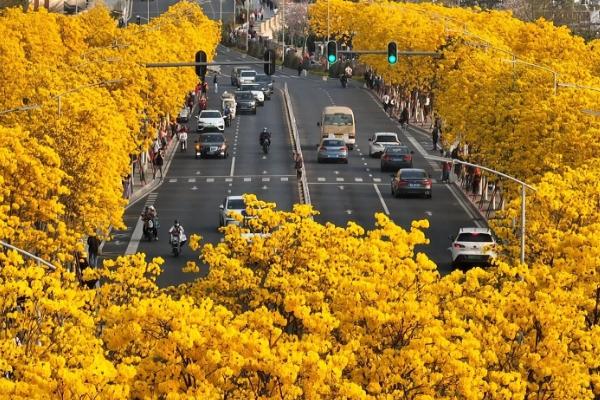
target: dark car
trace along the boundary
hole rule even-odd
[[[391,182],[391,193],[394,197],[398,197],[402,195],[422,195],[428,198],[432,198],[432,182],[428,173],[424,169],[410,168],[403,168],[393,175],[393,178]]]
[[[260,86],[261,85],[256,84],[252,82],[253,83],[246,83],[240,84],[239,89],[239,91],[251,91],[257,103],[257,105],[263,106],[266,97]]]
[[[412,154],[415,153],[405,146],[390,146],[385,148],[381,156],[381,170],[382,172],[390,170],[395,171],[401,168],[413,168]]]
[[[200,158],[208,157],[227,158],[228,156],[228,147],[227,142],[223,134],[219,133],[205,133],[199,135],[198,142],[200,146]]]
[[[274,91],[273,85],[273,81],[271,76],[264,74],[257,74],[255,78],[255,83],[259,85],[263,91],[266,99],[270,99]]]
[[[236,114],[243,112],[250,112],[256,115],[256,101],[251,91],[236,91],[234,95],[235,95],[236,105]]]

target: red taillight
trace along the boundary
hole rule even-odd
[[[406,161],[410,161],[412,158],[412,156],[410,155],[404,155],[404,160]]]
[[[398,182],[399,185],[405,185],[409,183],[407,180],[400,179]]]
[[[454,243],[453,246],[455,248],[465,248],[465,246],[461,244],[457,243]]]
[[[426,179],[425,178],[424,183],[426,186],[431,186],[431,182],[432,183],[430,179]]]
[[[345,145],[343,148],[342,146],[339,150],[343,151],[347,151],[347,147]]]
[[[386,161],[391,159],[392,158],[388,155],[384,155],[382,158],[383,160],[387,160]]]

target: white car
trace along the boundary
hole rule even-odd
[[[221,227],[226,226],[231,224],[238,225],[241,223],[232,215],[236,213],[245,216],[246,212],[246,205],[244,201],[243,196],[227,196],[219,207],[220,208],[219,217],[219,226]]]
[[[381,156],[386,147],[402,145],[396,133],[390,132],[375,132],[369,139],[369,156],[374,157]]]
[[[197,117],[198,121],[197,130],[202,132],[215,131],[223,132],[225,125],[224,119],[219,110],[203,110]]]
[[[460,229],[456,237],[449,237],[452,241],[450,249],[452,257],[452,263],[453,267],[458,267],[462,265],[489,265],[492,260],[496,258],[496,241],[490,229],[486,228],[470,227]]]
[[[264,93],[259,85],[252,83],[248,84],[241,84],[240,87],[240,91],[250,91],[252,94],[258,105],[264,105],[265,99]]]
[[[239,86],[245,83],[254,83],[257,72],[253,70],[241,70],[239,74],[238,81],[238,86]]]

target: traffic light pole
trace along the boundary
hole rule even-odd
[[[142,64],[147,68],[161,68],[178,67],[201,66],[206,66],[233,65],[243,65],[258,64],[262,65],[266,64],[270,64],[270,61],[226,61],[224,62],[184,62],[162,63],[148,63]]]
[[[442,54],[437,52],[417,51],[398,51],[397,54],[399,56],[427,56],[437,58],[441,58]],[[338,50],[337,53],[340,54],[386,54],[389,53],[385,50]]]

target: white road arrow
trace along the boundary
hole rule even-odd
[[[344,186],[342,185],[337,187],[341,190],[344,190]]]
[[[346,209],[346,213],[349,215],[352,214],[352,210],[348,209],[347,211]]]
[[[195,186],[194,186],[190,189],[192,190],[196,190],[199,189]]]

